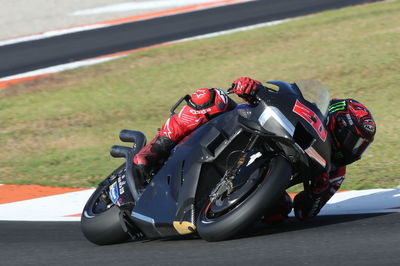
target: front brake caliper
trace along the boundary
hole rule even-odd
[[[230,178],[223,178],[216,186],[210,194],[210,196],[209,197],[211,202],[216,201],[214,200],[221,198],[225,193],[225,195],[229,195],[232,191],[233,190],[233,186],[232,179]]]

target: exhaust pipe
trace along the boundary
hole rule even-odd
[[[138,151],[139,153],[140,149],[146,145],[146,139],[145,135],[141,132],[137,131],[124,129],[125,130],[121,130],[119,136],[120,140],[124,142],[129,142],[134,143],[133,152],[134,156]]]
[[[115,145],[111,147],[110,153],[112,157],[117,158],[127,158],[132,149],[132,148],[124,146]]]

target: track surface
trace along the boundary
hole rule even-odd
[[[310,14],[320,11],[368,2],[374,2],[378,0],[299,0],[262,0],[240,4],[226,6],[194,12],[130,23],[95,30],[76,33],[0,47],[0,77],[8,76],[38,69],[104,55],[138,48],[194,36],[214,32],[265,22]]]
[[[270,226],[259,224],[244,234],[241,238],[228,241],[210,243],[200,239],[139,241],[109,246],[96,246],[86,241],[80,232],[79,223],[75,222],[60,222],[56,223],[46,222],[0,222],[0,247],[1,265],[137,265],[255,265],[389,265],[400,265],[400,213],[392,214],[349,215],[343,216],[320,216],[309,222],[302,223],[292,218],[280,225]]]

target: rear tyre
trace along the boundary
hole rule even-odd
[[[210,205],[215,204],[209,201],[203,208],[200,213],[197,220],[197,230],[200,237],[208,241],[219,241],[229,239],[252,224],[257,219],[270,208],[274,205],[284,190],[292,174],[292,168],[289,162],[281,156],[272,158],[267,172],[263,171],[258,174],[262,177],[261,182],[255,183],[253,189],[246,197],[236,204],[230,209],[221,214],[217,215],[210,213]]]

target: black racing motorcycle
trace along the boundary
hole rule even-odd
[[[310,178],[330,167],[331,150],[330,137],[324,125],[329,101],[329,94],[320,83],[313,81],[304,81],[293,83],[278,81],[269,81],[266,86],[258,90],[255,96],[258,102],[254,105],[238,105],[232,110],[224,113],[212,119],[197,129],[174,147],[166,161],[148,182],[142,182],[134,170],[132,158],[147,143],[144,134],[138,131],[122,130],[119,136],[121,141],[133,143],[133,147],[113,146],[110,152],[113,157],[125,158],[125,162],[108,176],[98,187],[86,203],[81,218],[82,232],[89,241],[101,245],[119,243],[129,239],[146,238],[150,239],[192,234],[196,234],[208,241],[217,241],[232,238],[274,208],[280,197],[288,187],[302,182],[307,190]],[[173,112],[185,98],[184,96],[171,110]]]

